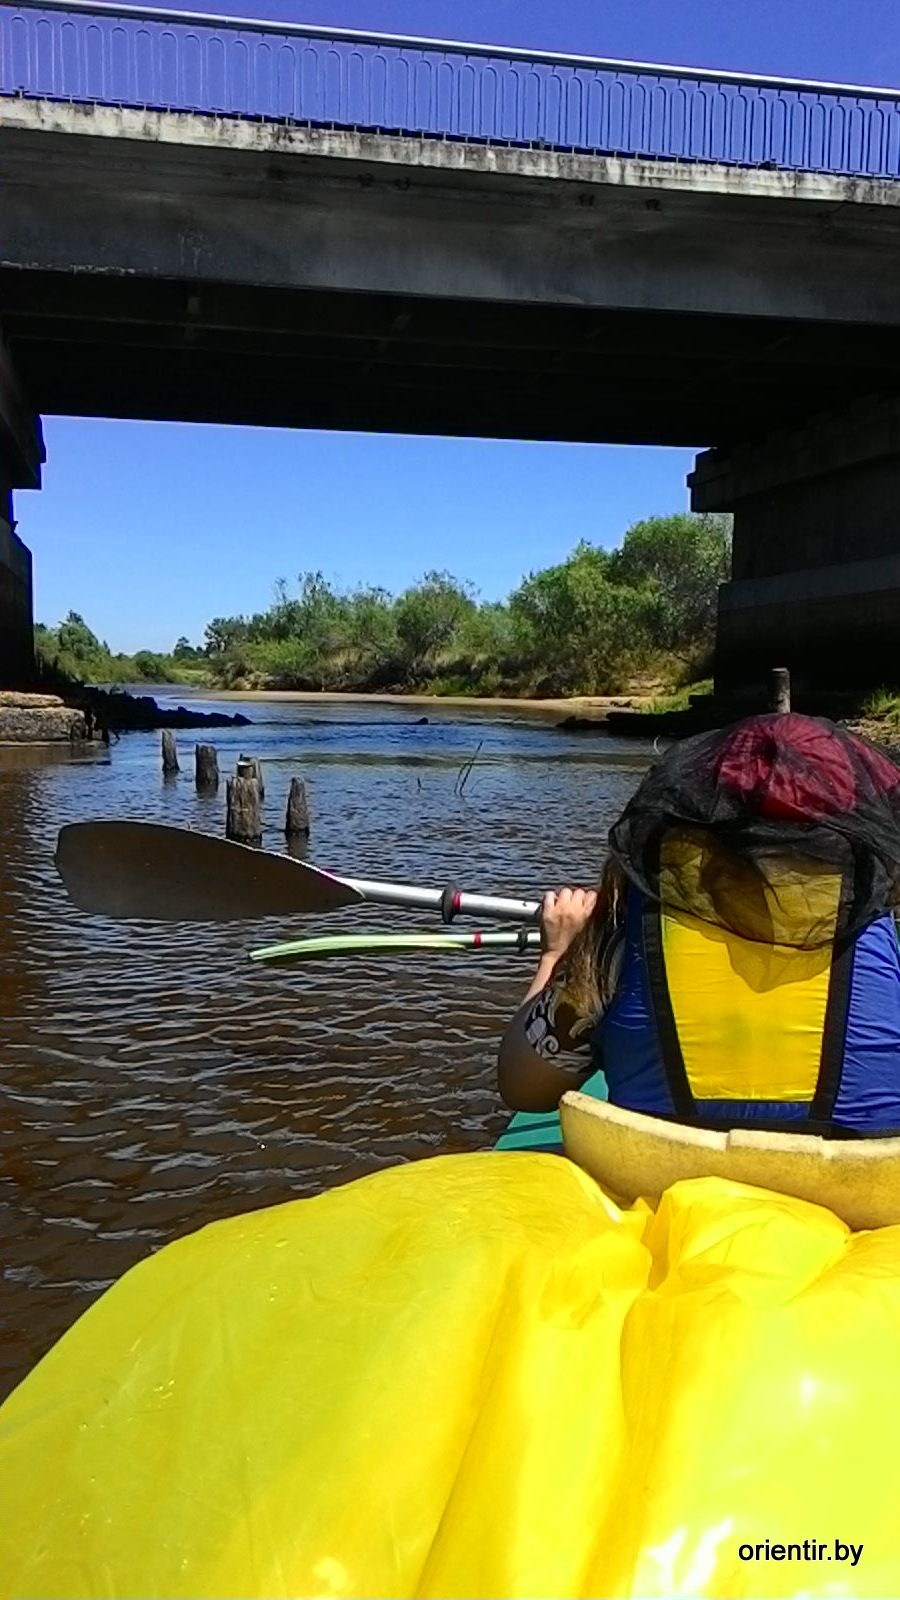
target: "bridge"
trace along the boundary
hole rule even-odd
[[[543,439],[706,446],[689,481],[694,508],[735,512],[734,576],[720,591],[717,686],[749,690],[774,661],[788,663],[802,687],[895,682],[900,613],[900,91],[767,78],[61,0],[0,4],[3,198],[0,376],[0,570],[6,680],[28,673],[31,564],[13,521],[12,491],[40,486],[41,413]]]

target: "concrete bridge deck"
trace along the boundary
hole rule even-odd
[[[728,444],[882,388],[900,390],[900,182],[432,142],[353,131],[288,127],[172,112],[18,99],[6,102],[4,119],[4,322],[32,399],[40,411],[514,437],[676,444]]]

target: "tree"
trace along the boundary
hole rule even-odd
[[[395,602],[394,617],[397,634],[406,665],[413,679],[420,677],[437,652],[449,644],[462,624],[476,609],[470,586],[462,584],[447,572],[428,571],[419,583],[408,588]]]
[[[655,635],[659,647],[676,652],[712,638],[715,623],[718,585],[731,574],[731,517],[682,514],[647,519],[630,527],[610,561],[610,574],[615,582],[633,589],[643,589],[655,597]]]
[[[168,681],[168,670],[164,657],[158,653],[145,650],[140,650],[133,657],[134,670],[138,679],[147,682],[159,683]]]
[[[70,610],[57,630],[57,637],[60,652],[87,666],[96,662],[98,658],[110,656],[109,648],[90,629],[80,614]]]
[[[190,644],[189,640],[185,636],[181,636],[175,643],[172,653],[174,659],[182,661],[193,661],[203,653]]]
[[[279,577],[274,586],[274,600],[266,613],[255,614],[249,621],[248,634],[253,641],[267,640],[283,642],[294,638],[301,632],[302,610],[301,602],[288,596],[286,580]]]
[[[611,581],[611,557],[603,550],[582,541],[565,562],[529,576],[510,598],[510,612],[519,630],[520,639],[535,668],[554,692],[607,692],[617,686],[630,667],[640,662],[651,646],[648,609],[646,596]]]
[[[515,655],[518,645],[515,623],[508,605],[500,602],[487,602],[477,606],[462,622],[459,638],[460,649],[468,656],[487,659],[494,665]]]
[[[243,617],[215,618],[205,627],[205,653],[211,657],[224,656],[236,645],[246,640],[248,631],[246,621]]]
[[[363,672],[376,670],[396,657],[398,645],[393,599],[385,589],[377,587],[359,587],[348,598],[347,643],[355,655]]]
[[[320,571],[300,574],[300,594],[296,617],[295,631],[315,654],[321,670],[321,658],[338,649],[346,637],[347,619],[347,603],[344,597],[336,593]]]
[[[606,586],[609,557],[605,551],[581,541],[565,562],[529,575],[510,598],[510,607],[517,620],[532,632],[534,643],[548,658],[557,659],[570,653],[573,638],[589,632],[595,603],[601,587]]]

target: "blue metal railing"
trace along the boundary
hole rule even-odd
[[[427,137],[548,147],[554,149],[886,178],[900,178],[900,90],[795,81],[283,24],[65,0],[23,0],[17,5],[0,4],[0,94],[199,112],[219,116],[391,130]]]

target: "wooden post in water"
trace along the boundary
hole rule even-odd
[[[227,780],[226,789],[226,837],[231,840],[251,844],[259,844],[262,840],[261,808],[259,786],[255,777],[240,774]]]
[[[236,770],[238,776],[253,776],[258,783],[261,800],[265,798],[265,787],[261,763],[259,759],[241,754],[238,759]]]
[[[175,773],[179,771],[179,766],[175,736],[172,730],[167,729],[162,731],[161,738],[162,766],[164,774]]]
[[[213,791],[218,788],[219,778],[218,760],[216,750],[212,745],[198,744],[195,748],[195,779],[197,791]]]
[[[783,667],[778,667],[771,670],[769,689],[769,710],[775,713],[784,714],[791,712],[791,683],[790,670]]]
[[[302,779],[293,776],[291,780],[287,805],[285,831],[288,839],[308,835],[310,830],[310,815],[305,785]]]

